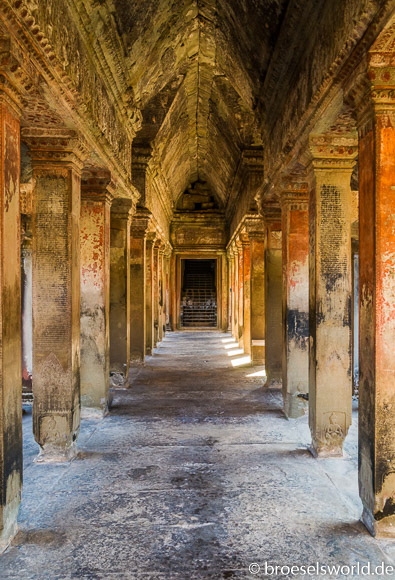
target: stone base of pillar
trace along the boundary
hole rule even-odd
[[[145,365],[145,361],[141,356],[140,354],[135,356],[134,356],[132,352],[130,360],[130,366],[133,367],[138,367],[143,366]]]
[[[128,377],[125,370],[123,368],[119,368],[119,365],[113,364],[110,371],[110,388],[127,388],[130,386]],[[110,401],[109,407],[112,405]],[[128,364],[128,371],[129,369],[129,362]],[[112,400],[112,394],[111,397]]]
[[[296,393],[287,393],[284,397],[284,413],[287,419],[298,418],[307,414],[308,410],[308,399],[301,397]]]
[[[390,515],[379,520],[375,519],[371,511],[364,507],[363,512],[361,517],[361,521],[365,526],[371,535],[375,537],[387,537],[392,538],[394,537],[395,521],[395,514]]]
[[[34,431],[39,434],[36,439],[40,446],[40,450],[39,455],[35,458],[35,462],[42,463],[65,462],[70,461],[75,457],[77,452],[76,443],[79,433],[80,421],[80,409],[74,413],[72,418],[67,414],[57,414],[53,413],[46,415],[44,414],[36,418],[33,417],[33,421],[39,423],[38,428]],[[71,420],[72,426],[69,425]]]
[[[77,450],[76,443],[77,442],[73,441],[63,448],[55,444],[47,444],[42,448],[41,448],[38,456],[34,460],[35,463],[58,463],[69,462],[73,460],[77,454]]]
[[[251,346],[251,360],[252,364],[257,366],[265,364],[265,340],[254,340],[253,338]]]
[[[281,390],[282,385],[282,381],[280,378],[276,377],[269,376],[267,375],[265,384],[264,385],[265,388],[280,388]]]
[[[312,444],[309,448],[310,453],[316,458],[326,458],[343,457],[343,445],[344,439],[343,437],[338,441],[333,441],[329,445],[327,441],[319,441],[313,440]]]
[[[88,407],[81,407],[81,418],[90,420],[95,419],[101,419],[108,414],[110,407],[111,409],[112,398],[112,394],[110,394],[106,406],[102,408]]]
[[[20,505],[20,493],[13,500],[6,505],[2,507],[1,516],[0,543],[0,554],[6,550],[16,535],[18,531],[17,519]],[[21,483],[18,477],[18,481],[15,485],[16,489],[21,489]]]

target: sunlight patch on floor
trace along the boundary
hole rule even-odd
[[[227,350],[234,348],[238,348],[239,346],[239,344],[235,342],[233,343],[224,345],[224,348]]]
[[[250,364],[251,362],[251,356],[249,355],[244,355],[244,356],[232,360],[231,362],[233,367],[237,367]]]
[[[230,357],[244,354],[244,350],[241,348],[236,348],[238,349],[231,350],[227,352],[227,355]]]
[[[264,377],[266,376],[266,372],[265,369],[263,369],[258,371],[246,375],[247,378],[260,377]]]

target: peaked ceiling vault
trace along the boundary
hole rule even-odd
[[[286,8],[287,0],[114,0],[115,16],[124,45],[128,69],[136,103],[142,109],[143,122],[134,144],[152,146],[154,163],[159,164],[167,181],[174,205],[185,190],[197,181],[206,182],[221,208],[226,206],[241,154],[244,149],[262,144],[259,99],[265,75]]]

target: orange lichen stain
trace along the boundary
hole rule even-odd
[[[395,164],[395,131],[390,122],[386,121],[378,127],[377,133],[379,156],[379,162],[377,170],[376,195],[376,318],[377,353],[377,362],[386,372],[387,378],[389,372],[395,380],[395,370],[393,354],[395,347],[395,214],[394,210],[395,194],[394,186]]]
[[[308,210],[291,210],[289,219],[288,248],[288,275],[290,287],[294,288],[299,284],[306,283],[306,269],[308,265],[309,245]]]
[[[103,286],[104,280],[104,240],[105,236],[104,219],[105,213],[102,204],[87,203],[83,203],[81,207],[81,276],[83,284],[92,284],[98,288]]]

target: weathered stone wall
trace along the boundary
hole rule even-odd
[[[263,106],[265,111],[265,132],[267,136],[265,152],[265,169],[272,177],[293,147],[309,117],[318,112],[318,102],[336,81],[344,81],[372,43],[377,32],[377,27],[381,26],[390,13],[391,2],[375,0],[334,0],[329,2],[321,0],[313,3],[296,2],[280,33],[270,66],[262,91]],[[359,42],[361,47],[354,50]],[[367,30],[372,32],[365,34]]]

